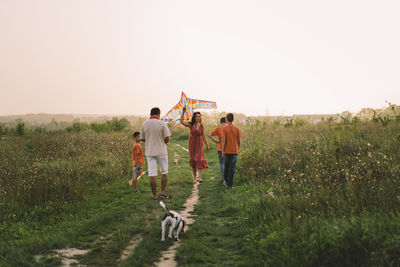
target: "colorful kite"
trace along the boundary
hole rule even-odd
[[[184,120],[191,119],[191,118],[194,112],[194,109],[214,109],[218,108],[216,102],[201,100],[192,99],[188,98],[184,92],[182,92],[181,97],[179,103],[174,106],[162,119],[164,122],[169,123],[173,123],[175,127],[176,126],[180,124],[180,119],[182,112],[183,107],[186,107],[186,111],[184,115]]]

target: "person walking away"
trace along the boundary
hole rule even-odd
[[[217,144],[217,151],[219,160],[219,164],[221,173],[222,181],[220,182],[224,184],[225,186],[226,184],[226,182],[224,178],[224,158],[222,155],[222,126],[223,128],[226,124],[226,118],[224,117],[223,116],[220,120],[220,126],[216,127],[210,134],[208,137]]]
[[[158,174],[157,167],[157,163],[160,167],[161,173],[162,176],[161,181],[161,193],[159,197],[160,199],[164,199],[168,198],[166,195],[166,189],[168,178],[168,154],[166,145],[170,139],[171,133],[165,122],[160,120],[160,109],[157,107],[151,109],[150,118],[146,121],[142,125],[140,134],[141,140],[145,142],[145,155],[147,160],[148,168],[148,172],[150,179],[150,184],[153,195],[153,200],[157,200],[157,185],[156,178]]]
[[[136,131],[136,132],[133,133],[133,137],[135,141],[132,151],[133,174],[132,182],[133,186],[133,192],[138,192],[137,187],[137,179],[140,175],[142,171],[142,167],[144,166],[144,160],[143,151],[140,142],[140,133]]]
[[[205,158],[203,147],[203,142],[206,147],[206,151],[209,152],[209,146],[205,137],[204,131],[204,127],[201,120],[201,112],[194,112],[191,122],[184,121],[183,117],[186,111],[186,107],[184,107],[182,112],[181,119],[182,124],[190,129],[189,145],[190,165],[192,167],[193,177],[193,183],[197,182],[201,183],[203,182],[202,177],[202,170],[208,168],[208,164]]]
[[[239,150],[240,144],[241,133],[240,129],[233,124],[234,116],[232,113],[228,113],[226,117],[227,121],[227,125],[222,128],[222,144],[223,156],[225,161],[224,172],[224,177],[226,181],[228,189],[233,187],[233,180],[235,171],[235,167]]]

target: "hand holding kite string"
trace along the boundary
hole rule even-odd
[[[184,119],[184,116],[186,111],[186,107],[183,107],[180,119],[180,123],[185,126],[188,127],[192,126],[191,125],[191,123],[190,123]]]
[[[174,123],[174,126],[181,124],[181,120],[191,119],[194,109],[216,109],[217,107],[216,102],[201,100],[192,99],[188,98],[184,92],[182,92],[181,97],[179,101],[162,119],[165,123]]]
[[[182,121],[185,119],[183,118],[186,112],[186,107],[185,105],[182,109],[180,121],[181,121],[182,124]]]

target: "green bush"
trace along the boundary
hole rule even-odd
[[[73,125],[66,128],[66,131],[71,132],[79,132],[87,128],[87,125],[85,123],[75,122],[74,121]]]
[[[25,133],[25,125],[22,121],[18,121],[16,127],[16,135],[21,136],[23,136]]]
[[[108,121],[101,123],[91,123],[89,127],[94,131],[97,132],[104,132],[111,131],[120,132],[122,131],[130,128],[130,124],[128,120],[124,118],[119,119],[115,117],[110,121]]]

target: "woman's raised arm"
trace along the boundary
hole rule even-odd
[[[191,127],[191,124],[183,119],[184,115],[186,111],[186,107],[185,106],[182,110],[182,114],[180,120],[182,124],[183,125],[187,127]]]

